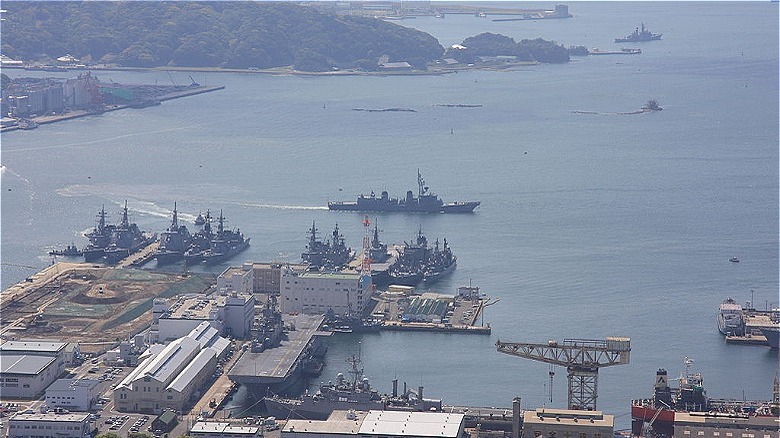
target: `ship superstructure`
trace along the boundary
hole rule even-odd
[[[411,190],[407,191],[406,196],[402,199],[390,197],[387,191],[382,191],[378,198],[373,191],[368,196],[360,194],[355,202],[339,201],[328,202],[328,209],[333,210],[358,211],[369,212],[405,212],[428,213],[472,213],[476,207],[480,205],[480,201],[475,201],[444,203],[437,195],[430,191],[418,169],[417,178],[418,186],[417,195]]]

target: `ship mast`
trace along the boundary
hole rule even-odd
[[[179,229],[178,225],[177,208],[177,204],[175,201],[174,206],[173,213],[173,217],[170,231],[174,231]]]
[[[105,227],[105,220],[107,215],[106,214],[104,204],[101,208],[100,212],[98,214],[99,221],[98,222],[97,229],[98,233],[102,233]]]
[[[361,265],[361,277],[370,276],[371,274],[371,267],[370,250],[371,246],[370,227],[371,222],[368,216],[369,215],[365,215],[362,222],[365,230],[365,234],[363,238],[363,257]],[[377,237],[375,233],[375,237],[378,241],[378,235]]]
[[[418,185],[418,199],[423,196],[426,190],[424,184],[425,184],[424,180],[421,175],[419,168],[418,167],[417,173],[418,173],[417,177]]]
[[[122,219],[121,226],[125,228],[129,227],[128,212],[127,204],[127,200],[125,200],[125,204],[123,210],[123,214]]]

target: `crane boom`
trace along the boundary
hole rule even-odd
[[[616,365],[628,364],[630,360],[630,338],[608,337],[604,340],[582,339],[565,339],[562,343],[552,340],[545,344],[537,343],[496,342],[497,351],[507,354],[526,358],[555,365],[567,366],[568,374],[568,395],[569,409],[596,410],[598,368]]]

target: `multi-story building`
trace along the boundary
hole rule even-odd
[[[612,438],[614,434],[614,416],[606,415],[599,411],[566,410],[541,408],[534,410],[526,410],[523,416],[522,436],[525,438],[548,437],[595,438]]]
[[[45,394],[46,405],[50,408],[56,408],[60,407],[73,411],[86,411],[90,410],[97,400],[98,394],[97,388],[99,383],[98,380],[83,378],[85,379],[58,379],[47,388]]]
[[[181,411],[189,404],[195,392],[203,386],[213,374],[219,359],[225,355],[230,344],[228,340],[219,336],[218,331],[204,321],[188,334],[165,345],[154,344],[141,356],[142,362],[115,388],[114,401],[116,409],[123,412],[138,412],[158,414],[165,409]]]
[[[229,267],[222,272],[217,278],[217,290],[225,293],[236,292],[242,294],[252,294],[253,290],[253,265],[250,263],[246,263],[240,267]]]
[[[359,274],[345,273],[332,273],[310,272],[299,273],[291,270],[286,270],[282,275],[282,286],[280,294],[280,307],[282,312],[289,313],[323,314],[331,310],[338,315],[344,315],[348,313],[361,314],[369,301],[371,293],[371,284],[370,275],[363,279]]]
[[[150,334],[150,341],[156,342],[174,339],[184,336],[203,322],[207,322],[222,335],[243,339],[250,337],[250,332],[254,319],[254,310],[255,300],[252,294],[241,294],[233,292],[208,295],[189,295],[178,298],[171,303],[163,299],[155,299],[153,303],[153,324]]]
[[[90,413],[70,413],[66,414],[48,413],[16,413],[8,419],[7,438],[83,438],[92,437],[91,433],[94,428],[93,424],[90,420]]]
[[[274,262],[270,263],[253,263],[252,267],[253,273],[253,293],[258,294],[272,294],[279,295],[281,288],[281,277],[283,271],[291,270],[297,272],[305,272],[307,269],[307,265],[299,264],[279,263]]]
[[[6,341],[0,345],[0,391],[6,397],[32,398],[41,393],[64,372],[67,363],[66,352],[66,343],[48,340],[22,340],[18,341]]]

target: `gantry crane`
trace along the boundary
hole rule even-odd
[[[598,370],[603,367],[615,365],[628,364],[630,359],[630,339],[622,337],[608,337],[604,340],[582,339],[564,339],[562,343],[552,340],[545,344],[505,342],[496,341],[497,351],[507,354],[522,357],[556,365],[566,366],[568,373],[568,408],[575,410],[596,410]]]

